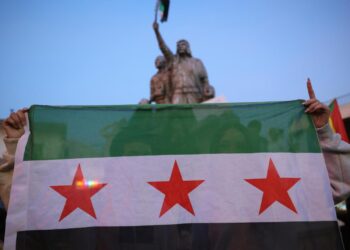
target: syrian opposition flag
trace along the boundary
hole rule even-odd
[[[155,21],[157,21],[157,15],[159,10],[161,16],[160,17],[160,21],[162,22],[166,22],[168,18],[170,4],[170,0],[157,0],[156,9],[156,16]]]
[[[48,249],[131,249],[135,250],[160,249],[228,250],[239,249],[283,250],[312,249],[317,250],[342,249],[326,168],[311,119],[304,112],[301,100],[284,102],[238,104],[160,105],[129,106],[67,107],[31,106],[29,113],[30,128],[18,144],[5,239],[5,249],[29,250]]]
[[[330,125],[333,131],[340,134],[343,141],[350,143],[345,127],[338,103],[336,99],[334,99],[329,106],[331,111],[329,122]]]

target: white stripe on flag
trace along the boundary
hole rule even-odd
[[[11,226],[11,231],[70,228],[98,226],[123,226],[156,225],[186,223],[212,223],[304,221],[335,221],[335,215],[329,185],[328,177],[321,154],[260,153],[256,154],[236,154],[156,156],[137,157],[100,158],[24,162],[17,166],[17,172],[13,183],[17,188],[12,195],[11,202],[12,207],[21,204],[22,213],[13,214],[9,212],[8,221],[16,220]],[[97,220],[90,216],[78,208],[60,222],[58,221],[66,199],[55,191],[49,186],[65,185],[71,185],[79,163],[86,179],[108,184],[91,198],[96,214]],[[262,192],[248,183],[243,179],[266,178],[268,163],[271,157],[281,178],[285,177],[302,178],[288,192],[296,208],[298,213],[294,212],[277,202],[270,206],[266,211],[259,215]],[[196,216],[194,216],[177,204],[161,217],[158,216],[165,196],[147,182],[156,181],[169,181],[175,159],[177,161],[182,175],[183,180],[205,180],[202,184],[192,191],[189,196]]]

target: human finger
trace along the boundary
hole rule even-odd
[[[20,128],[14,119],[10,116],[11,117],[9,117],[5,120],[3,124],[4,124],[4,127],[9,127],[13,128],[18,129]]]
[[[325,110],[324,105],[318,102],[316,102],[314,103],[308,107],[305,111],[307,113],[313,113],[317,111],[323,111]]]
[[[310,99],[305,101],[302,103],[302,104],[307,107],[308,106],[316,102],[318,102],[318,100],[316,99]]]
[[[18,113],[20,112],[13,112],[12,114],[11,112],[10,118],[11,118],[13,122],[12,125],[16,128],[21,128],[23,127],[21,121],[21,119]]]
[[[316,99],[316,98],[311,82],[312,81],[308,78],[307,82],[307,86],[308,92],[310,99]]]
[[[26,116],[24,111],[23,110],[19,110],[17,113],[18,116],[20,120],[20,122],[23,128],[26,124]]]
[[[21,111],[25,113],[29,112],[29,108],[22,108]]]

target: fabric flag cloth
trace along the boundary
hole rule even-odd
[[[342,140],[347,142],[350,143],[350,141],[346,131],[342,116],[341,117],[340,109],[338,103],[336,99],[334,99],[329,106],[331,111],[330,120],[329,118],[329,123],[333,131],[341,135]]]
[[[183,249],[202,250],[225,250],[240,249],[281,250],[311,249],[318,250],[343,249],[339,232],[326,168],[312,121],[304,112],[301,100],[285,102],[226,104],[116,106],[70,106],[64,107],[32,106],[29,111],[30,128],[21,139],[18,146],[6,228],[5,249],[27,250],[32,249],[88,249],[179,250]]]
[[[155,10],[158,11],[158,9],[159,9],[161,16],[160,21],[162,22],[166,22],[168,18],[170,4],[170,0],[157,0],[157,7],[159,7]]]

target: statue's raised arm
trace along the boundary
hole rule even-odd
[[[153,24],[153,28],[155,32],[159,47],[167,61],[170,62],[173,60],[174,56],[174,55],[170,49],[169,49],[161,35],[159,30],[159,26],[157,22],[154,22]]]

